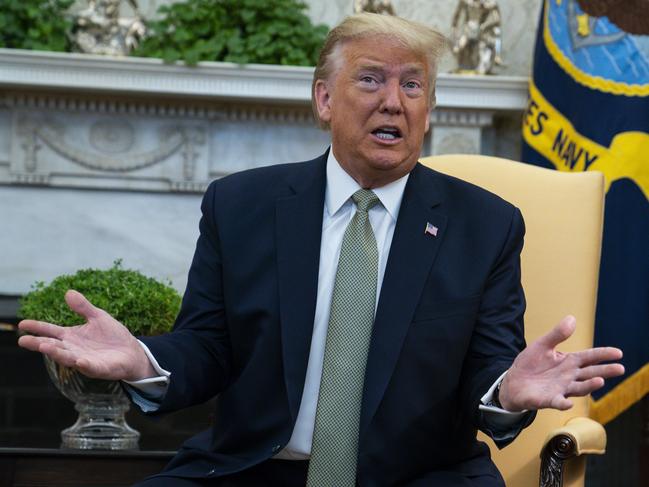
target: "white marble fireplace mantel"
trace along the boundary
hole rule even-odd
[[[166,65],[158,59],[127,58],[0,49],[0,107],[5,110],[4,130],[9,131],[10,147],[0,147],[0,183],[32,184],[74,187],[96,187],[143,190],[200,192],[212,178],[252,166],[308,158],[320,152],[327,143],[327,135],[316,128],[309,113],[312,68],[206,62],[194,67]],[[518,77],[464,76],[441,74],[438,80],[438,107],[431,113],[432,130],[423,149],[425,154],[449,152],[482,152],[482,128],[492,125],[494,113],[523,110],[527,95],[526,79]]]
[[[0,88],[62,90],[68,92],[106,93],[134,95],[184,97],[218,99],[222,100],[309,104],[313,68],[255,64],[245,65],[217,62],[204,62],[194,67],[177,64],[164,64],[160,59],[144,58],[120,58],[93,55],[5,49],[0,48]],[[438,80],[438,108],[481,110],[523,110],[527,97],[527,80],[523,77],[501,76],[463,76],[441,73]]]
[[[176,287],[182,290],[196,235],[200,195],[210,180],[246,168],[284,162],[309,159],[321,153],[328,144],[328,134],[318,129],[312,119],[310,104],[312,68],[208,62],[192,67],[145,58],[115,58],[100,56],[0,49],[0,220],[5,227],[0,234],[0,294],[20,294],[29,289],[29,284],[86,266],[108,265],[116,258],[151,275],[171,279]],[[438,105],[431,115],[431,129],[424,144],[424,155],[453,152],[489,152],[493,147],[495,117],[516,117],[526,107],[527,79],[520,77],[439,75],[437,87]]]

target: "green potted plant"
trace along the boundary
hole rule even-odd
[[[83,323],[84,319],[69,309],[65,303],[64,296],[68,289],[74,289],[82,293],[95,305],[105,310],[124,325],[135,335],[154,335],[170,331],[180,306],[181,297],[170,285],[145,276],[137,271],[123,268],[119,259],[108,269],[83,269],[72,275],[61,275],[48,284],[39,281],[20,301],[18,317],[39,320],[66,326],[75,326]],[[87,378],[74,370],[56,363],[46,357],[45,362],[48,373],[60,392],[75,403],[79,416],[75,424],[61,432],[63,447],[83,449],[134,449],[138,447],[139,433],[128,426],[123,416],[130,406],[119,382]]]
[[[71,47],[68,35],[72,26],[72,20],[67,14],[68,8],[73,4],[75,0],[0,0],[0,47],[9,48],[69,52]]]
[[[325,25],[314,26],[305,13],[306,4],[298,0],[189,0],[161,6],[158,10],[159,20],[148,22],[149,35],[131,55],[162,58],[167,62],[182,60],[191,65],[201,61],[221,61],[237,63],[257,63],[312,66],[316,64],[318,53],[328,29]]]

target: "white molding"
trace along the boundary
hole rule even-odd
[[[169,65],[158,59],[129,57],[121,58],[94,55],[6,49],[0,50],[0,88],[56,91],[65,90],[68,94],[93,93],[108,93],[112,94],[202,98],[224,101],[253,101],[283,104],[309,104],[313,68],[254,64],[245,65],[217,62],[204,62],[194,67],[188,67],[180,63]],[[527,99],[527,77],[454,75],[444,73],[439,75],[437,83],[437,107],[442,108],[502,111],[523,110]]]
[[[305,124],[313,123],[313,117],[310,106],[305,104],[283,104],[271,105],[260,102],[241,104],[225,103],[221,100],[215,100],[216,103],[205,103],[205,101],[186,99],[179,103],[167,103],[156,98],[110,99],[96,96],[82,97],[78,92],[71,94],[42,93],[27,91],[10,91],[3,94],[0,90],[0,105],[12,109],[47,110],[70,112],[144,116],[242,121],[283,122]]]
[[[181,64],[164,64],[162,60],[150,58],[115,57],[70,53],[54,53],[22,50],[0,49],[0,86],[24,88],[79,90],[85,92],[104,92],[130,94],[170,95],[176,97],[201,97],[248,100],[276,100],[280,102],[303,102],[310,98],[310,86],[313,69],[306,67],[290,67],[270,65],[239,65],[230,63],[206,62],[192,68]]]
[[[438,108],[430,113],[430,117],[431,123],[435,125],[454,126],[463,126],[482,127],[491,126],[493,121],[493,111],[467,109],[465,110],[451,110],[444,108]]]
[[[515,76],[460,75],[443,73],[438,76],[437,83],[437,107],[457,109],[503,111],[521,111],[527,106],[528,88],[528,78]]]

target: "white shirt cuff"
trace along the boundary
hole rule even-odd
[[[496,389],[501,383],[507,372],[506,370],[492,385],[486,393],[482,396],[481,401],[482,404],[479,405],[479,409],[486,412],[497,413],[491,417],[494,418],[500,415],[501,419],[492,419],[503,425],[508,424],[513,424],[529,411],[526,410],[518,412],[512,412],[496,406],[493,403],[493,396]],[[504,420],[504,424],[500,422]]]
[[[138,340],[138,342],[146,354],[158,376],[143,379],[135,381],[122,381],[135,389],[147,398],[155,401],[163,398],[167,391],[170,379],[171,373],[161,367],[147,346],[142,342]]]

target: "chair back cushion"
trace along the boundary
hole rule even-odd
[[[522,254],[522,279],[527,301],[525,320],[525,336],[529,343],[545,333],[565,315],[572,314],[577,318],[577,331],[560,349],[566,352],[592,347],[603,220],[604,180],[602,173],[592,172],[571,173],[546,169],[504,159],[479,155],[444,155],[423,158],[422,163],[440,172],[454,176],[477,185],[500,196],[520,208],[526,223],[525,245]],[[588,415],[589,398],[575,398],[573,408],[565,412],[541,410],[534,423],[521,434],[512,445],[500,451],[488,440],[495,461],[505,478],[508,487],[527,487],[538,485],[539,457],[541,445],[550,430],[566,423],[572,417]],[[576,467],[566,473],[564,487],[583,487],[583,459],[578,459]]]

